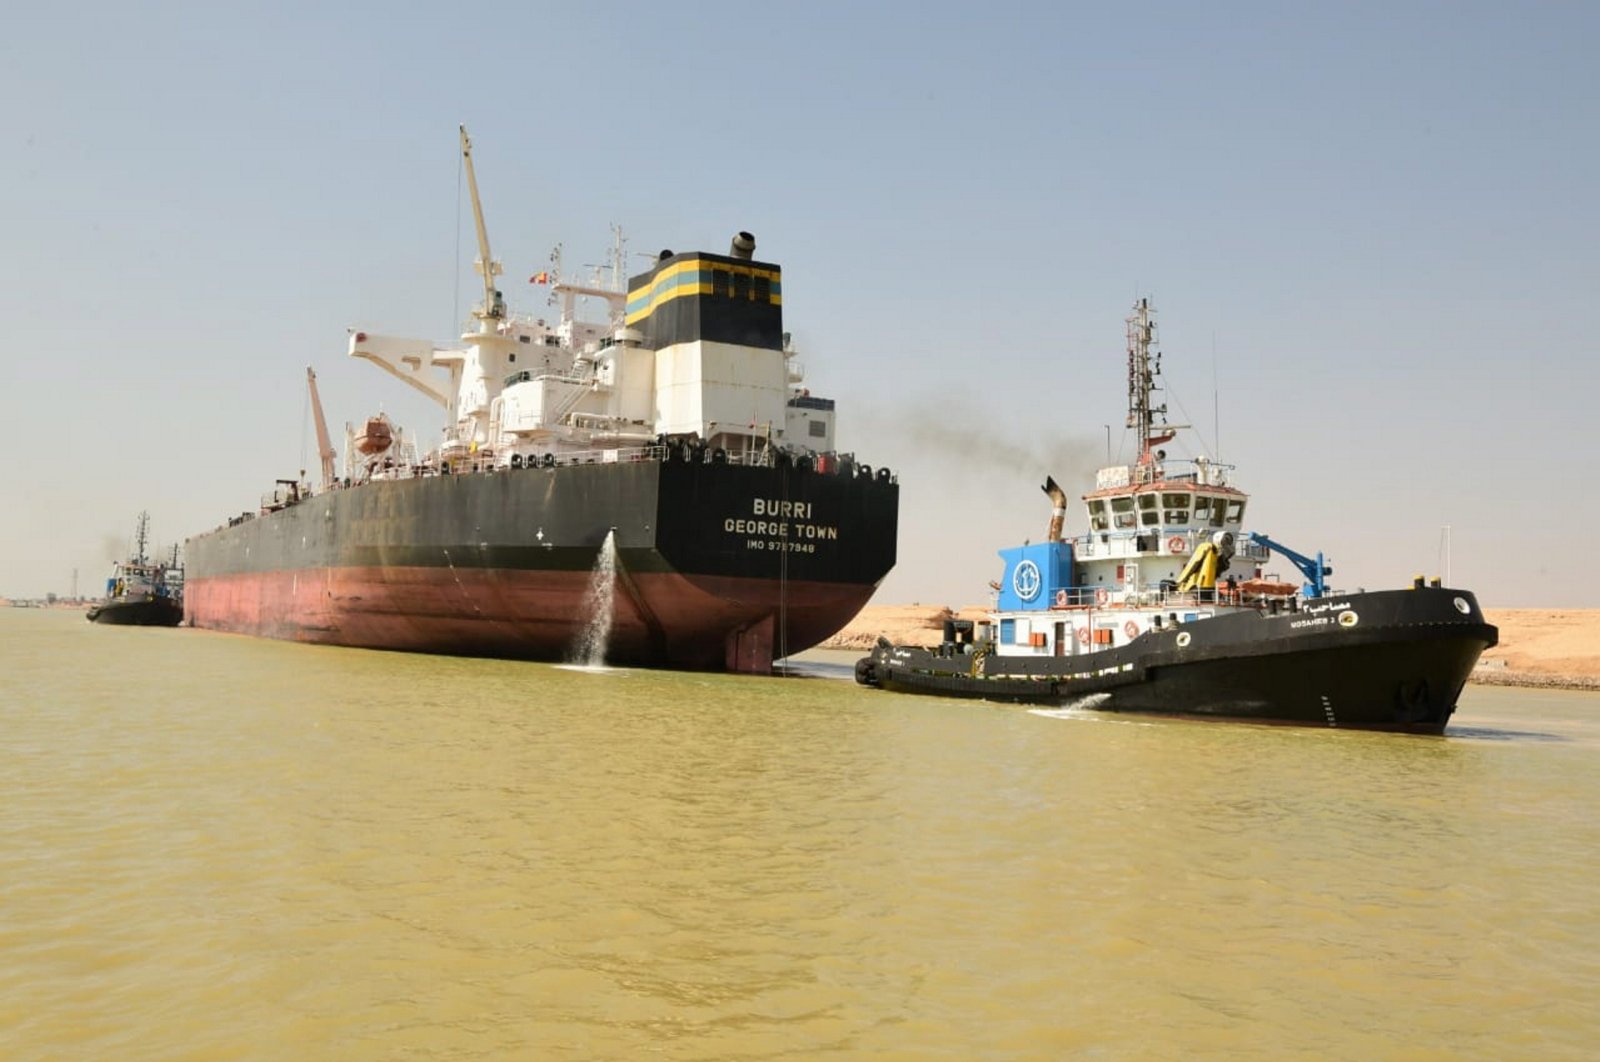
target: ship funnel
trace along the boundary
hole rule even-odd
[[[755,238],[750,232],[740,231],[732,239],[729,253],[731,257],[748,260],[752,258],[755,247]]]
[[[1051,499],[1054,506],[1046,540],[1051,543],[1061,542],[1066,513],[1067,501],[1065,493],[1051,477],[1047,476],[1046,482],[1041,488]]]

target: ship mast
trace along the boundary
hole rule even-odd
[[[484,217],[475,176],[471,152],[471,143],[464,125],[460,127],[461,147],[474,216],[479,250],[479,256],[474,266],[483,279],[484,289],[484,302],[474,310],[474,316],[483,322],[503,317],[505,312],[503,300],[494,285],[494,277],[502,272],[501,263],[492,258]]]
[[[1179,425],[1169,425],[1166,421],[1167,405],[1154,403],[1154,377],[1160,374],[1160,350],[1153,349],[1157,345],[1154,312],[1147,298],[1141,298],[1136,304],[1132,315],[1127,320],[1129,410],[1125,426],[1135,429],[1139,447],[1138,465],[1145,466],[1153,464],[1152,448],[1172,439]]]
[[[146,551],[147,543],[148,523],[149,519],[148,512],[141,512],[138,517],[136,528],[135,545],[135,563],[141,566],[147,563]]]

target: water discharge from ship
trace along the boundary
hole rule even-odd
[[[589,669],[603,669],[614,618],[615,593],[617,578],[617,554],[614,530],[608,532],[599,552],[585,595],[580,615],[588,617],[576,640],[568,662]]]

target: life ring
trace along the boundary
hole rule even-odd
[[[1090,641],[1090,629],[1086,626],[1079,628],[1076,633],[1076,637],[1079,643],[1083,645],[1088,645]]]
[[[1124,624],[1124,632],[1129,640],[1136,638],[1139,633],[1139,627],[1134,621],[1130,620]]]
[[[1066,607],[1068,603],[1068,593],[1066,589],[1058,589],[1055,594],[1054,603],[1056,607]]]
[[[1167,543],[1169,553],[1181,554],[1186,552],[1188,544],[1186,538],[1179,536],[1171,536]]]
[[[1102,587],[1095,590],[1095,601],[1097,605],[1102,606],[1106,605],[1109,600],[1109,594],[1106,588]]]

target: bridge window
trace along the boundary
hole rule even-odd
[[[1164,522],[1168,524],[1183,525],[1188,524],[1191,495],[1187,493],[1169,493],[1162,494],[1162,501],[1164,508]]]
[[[1105,500],[1101,499],[1092,499],[1088,503],[1092,531],[1105,531],[1110,527]]]
[[[1245,503],[1241,500],[1229,501],[1227,512],[1227,522],[1236,524],[1241,522]]]
[[[1112,512],[1114,516],[1114,523],[1117,528],[1131,528],[1135,526],[1135,521],[1133,513],[1133,499],[1127,495],[1110,498],[1110,503]]]
[[[1226,516],[1227,506],[1226,500],[1222,498],[1215,498],[1211,507],[1210,526],[1215,527],[1221,527],[1224,522]]]
[[[1209,520],[1211,505],[1213,500],[1210,496],[1202,495],[1196,495],[1193,513],[1195,524],[1204,524]]]

